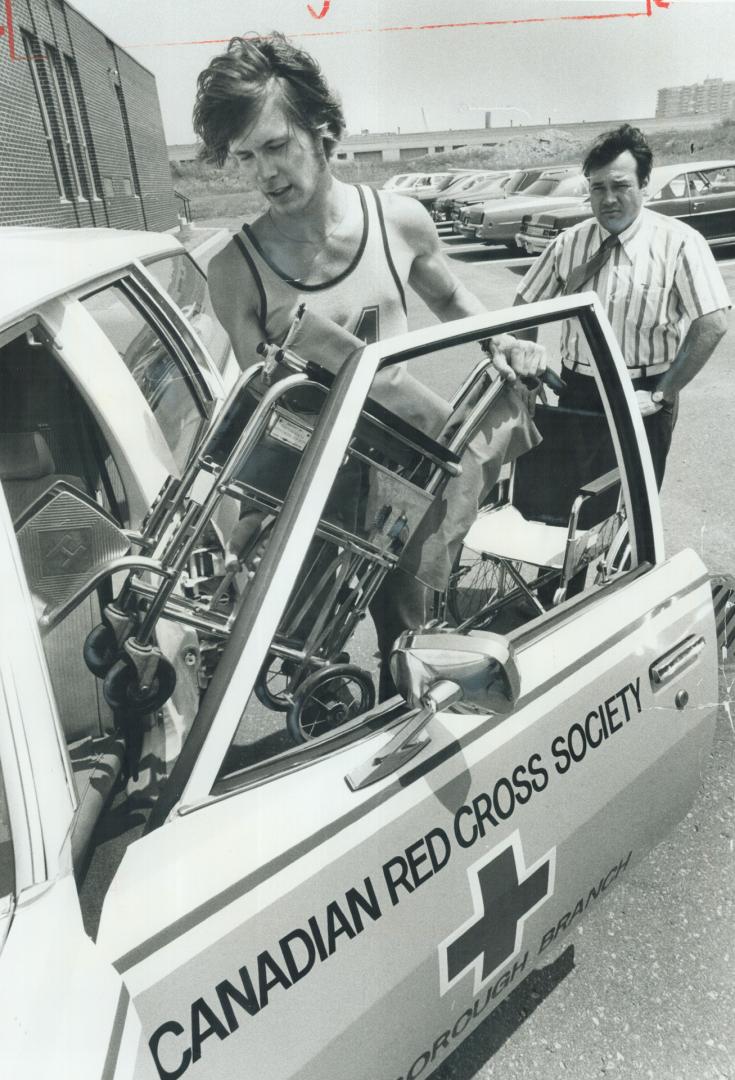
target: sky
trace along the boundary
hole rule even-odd
[[[198,72],[237,34],[283,31],[318,59],[329,82],[342,96],[348,131],[414,131],[483,126],[485,109],[493,111],[493,124],[642,118],[654,116],[657,88],[701,81],[708,76],[735,80],[735,0],[671,0],[667,9],[656,5],[665,0],[328,0],[311,0],[312,13],[304,0],[114,0],[70,0],[74,6],[155,74],[168,144],[192,142],[191,111]]]

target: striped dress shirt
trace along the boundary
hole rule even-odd
[[[731,307],[728,292],[710,248],[700,233],[681,221],[643,208],[633,223],[618,236],[619,241],[605,264],[582,288],[596,292],[602,302],[627,364],[637,375],[662,373],[671,365],[693,320],[710,312]],[[518,298],[528,303],[562,295],[571,269],[588,261],[597,251],[608,233],[593,217],[561,233],[531,268],[518,287]],[[578,320],[568,320],[561,331],[561,358],[565,366],[577,371],[589,371],[588,349]]]

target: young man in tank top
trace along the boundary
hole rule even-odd
[[[239,364],[245,369],[257,360],[256,347],[263,340],[282,341],[300,302],[368,343],[407,330],[405,290],[408,284],[442,322],[484,312],[484,306],[453,274],[441,252],[436,230],[424,208],[414,200],[345,183],[333,176],[328,161],[345,127],[340,103],[327,84],[316,61],[276,32],[266,38],[236,39],[199,76],[193,124],[203,143],[203,158],[221,166],[232,155],[252,187],[264,197],[268,209],[240,233],[209,263],[209,287],[214,310],[228,333]],[[430,589],[443,586],[437,568],[417,577],[397,571],[389,575],[371,608],[383,657],[400,631],[417,625],[430,614]],[[534,343],[503,335],[494,338],[494,364],[507,379],[538,375],[545,367],[544,349]],[[535,441],[524,409],[511,400],[506,421],[506,443],[515,457]],[[391,688],[383,665],[381,697]]]

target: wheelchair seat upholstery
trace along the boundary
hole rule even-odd
[[[568,534],[568,525],[553,525],[525,518],[515,505],[508,503],[497,507],[481,511],[466,536],[464,542],[466,546],[475,551],[491,553],[499,558],[503,558],[538,566],[562,569]]]

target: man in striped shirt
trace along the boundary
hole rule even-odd
[[[699,233],[681,221],[655,213],[643,206],[653,155],[641,131],[627,124],[601,135],[591,147],[582,168],[589,181],[593,217],[561,233],[524,277],[517,291],[516,303],[525,303],[586,290],[594,290],[603,303],[637,392],[651,451],[657,483],[660,489],[678,406],[678,394],[704,366],[727,328],[726,309],[730,307],[728,292],[708,244]],[[580,326],[569,320],[562,330],[561,355],[567,389],[559,399],[562,406],[600,410],[600,401]]]

